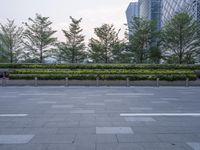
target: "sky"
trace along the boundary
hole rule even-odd
[[[64,37],[61,31],[63,29],[68,29],[68,28],[70,22],[69,15],[77,19],[83,18],[81,25],[83,29],[83,33],[86,37],[86,40],[90,39],[94,34],[94,28],[100,26],[104,23],[113,24],[116,29],[122,29],[119,37],[123,38],[124,33],[126,28],[124,24],[127,23],[126,18],[125,12],[128,6],[131,1],[137,1],[135,0],[1,0],[0,19],[0,23],[5,23],[7,18],[11,19],[15,19],[17,25],[21,25],[22,22],[27,22],[28,17],[34,18],[36,13],[38,13],[44,16],[48,16],[53,23],[52,27],[56,30],[59,30],[56,34],[59,40],[64,41]]]

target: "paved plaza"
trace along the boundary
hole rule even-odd
[[[0,150],[200,150],[200,88],[170,87],[160,87],[160,88],[146,87],[57,87],[0,87]]]

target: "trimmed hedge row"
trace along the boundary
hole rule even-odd
[[[128,76],[113,76],[101,75],[99,76],[98,76],[100,80],[126,80],[128,78],[131,80],[129,81],[144,80],[156,80],[158,77],[160,80],[171,81],[182,80],[186,80],[187,77],[190,80],[196,80],[196,75],[157,75],[159,76],[153,75],[146,75],[140,76],[136,75]],[[10,75],[10,79],[13,80],[23,80],[21,79],[28,80],[34,80],[35,76],[36,78],[37,76],[38,80],[65,80],[66,78],[66,76],[48,75],[12,75],[14,74]],[[71,80],[96,80],[97,78],[97,76],[91,75],[80,75],[74,75],[72,76],[68,76],[68,79]]]
[[[172,70],[177,69],[183,69],[196,70],[200,70],[200,65],[142,65],[124,64],[0,64],[0,68],[14,69],[18,69],[22,68],[27,69],[168,69]]]
[[[126,74],[130,74],[152,75],[170,75],[179,74],[181,75],[195,74],[194,71],[190,70],[14,70],[16,71],[12,71],[11,74],[61,74],[59,75],[66,74],[70,74],[68,75],[76,74],[81,75],[85,74],[89,75],[93,74],[104,75],[113,74],[117,75],[118,74],[122,75]]]

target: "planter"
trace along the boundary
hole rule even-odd
[[[200,70],[196,70],[195,72],[198,78],[200,78]]]
[[[6,80],[3,82],[3,80],[0,80],[0,83],[1,87],[4,82],[5,86],[125,86],[147,86],[156,87],[157,85],[157,81],[146,80],[136,81],[130,81],[127,85],[127,81],[125,80],[115,80],[117,81],[109,80],[98,80],[100,81],[92,80],[68,80],[70,81],[62,80],[36,80],[38,81],[32,80]],[[186,81],[159,81],[159,86],[187,86]],[[195,80],[197,81],[189,81],[189,86],[200,86],[200,80]]]

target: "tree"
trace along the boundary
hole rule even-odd
[[[156,26],[155,22],[141,18],[135,17],[132,22],[132,26],[130,30],[130,35],[129,40],[130,50],[132,53],[135,62],[138,63],[147,63],[150,56],[150,60],[153,55],[148,55],[150,54],[150,50],[153,50],[152,46],[153,47],[154,45],[154,50],[155,50],[157,43],[157,39],[158,31],[156,30]]]
[[[62,30],[66,39],[66,42],[62,42],[58,44],[59,54],[58,54],[61,60],[66,61],[72,63],[78,63],[82,62],[85,58],[85,54],[84,50],[85,48],[84,39],[84,35],[82,35],[82,33],[83,29],[81,29],[80,24],[82,20],[82,18],[81,18],[77,20],[72,17],[70,17],[72,23],[71,23],[69,27],[69,31],[67,30]]]
[[[3,62],[8,62],[7,58],[5,54],[6,54],[5,51],[5,49],[2,43],[1,42],[0,40],[0,60],[1,64]]]
[[[90,39],[89,44],[90,49],[89,50],[89,56],[94,62],[98,63],[102,62],[104,63],[108,63],[112,62],[113,58],[113,51],[115,47],[115,44],[119,42],[118,35],[120,31],[116,31],[113,25],[105,24],[101,25],[103,26],[94,29],[94,32],[98,39],[92,38]]]
[[[7,24],[3,25],[4,24],[0,24],[0,38],[1,44],[0,48],[2,53],[4,54],[2,54],[5,60],[6,58],[10,63],[17,62],[22,49],[23,30],[23,28],[21,27],[17,27],[15,24],[14,20],[11,20],[7,19]]]
[[[51,50],[55,43],[57,39],[53,37],[54,33],[57,33],[51,27],[52,23],[53,22],[49,21],[49,17],[44,17],[38,14],[37,13],[35,19],[30,18],[28,19],[30,23],[31,24],[25,23],[25,25],[27,28],[25,32],[25,39],[24,44],[27,49],[28,53],[29,56],[33,59],[40,63],[44,63],[45,58],[49,57],[51,53]]]
[[[121,41],[116,43],[115,43],[113,47],[113,62],[116,63],[131,63],[132,58],[131,57],[131,53],[130,53],[128,44],[123,41],[123,42]]]
[[[177,13],[165,26],[163,29],[162,34],[162,48],[164,49],[167,56],[172,56],[173,58],[177,58],[177,63],[181,64],[186,63],[191,63],[193,59],[199,50],[200,38],[199,38],[197,33],[198,31],[198,27],[197,22],[193,20],[193,18],[186,13],[184,12],[180,12],[182,13]]]

